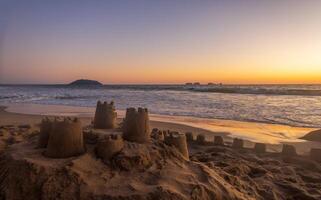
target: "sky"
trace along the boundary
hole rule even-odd
[[[247,0],[213,0],[209,1],[175,0],[56,0],[0,0],[0,83],[19,84],[67,83],[79,78],[94,79],[107,84],[166,84],[191,82],[236,84],[321,83],[321,1],[315,0],[300,1],[296,0],[271,0],[267,1]]]

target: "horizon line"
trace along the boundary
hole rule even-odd
[[[210,85],[209,83],[213,84],[214,85],[321,85],[321,83],[225,83],[227,84],[222,83],[208,82],[210,83],[192,82],[188,82],[184,83],[109,83],[111,84],[100,83],[104,86],[113,85],[185,85],[188,83],[193,83],[191,84],[198,83],[199,83],[200,86],[206,86]],[[71,82],[69,83],[0,83],[0,86],[20,86],[18,85],[34,86],[49,85],[47,86],[53,85],[51,86],[58,85],[65,86],[70,84]]]

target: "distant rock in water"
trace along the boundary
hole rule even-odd
[[[311,132],[307,134],[300,139],[302,139],[306,140],[311,141],[321,142],[321,128],[320,130],[316,130]]]
[[[94,87],[103,86],[103,84],[99,82],[94,80],[80,79],[78,80],[71,82],[73,83],[68,84],[69,86],[84,87]]]

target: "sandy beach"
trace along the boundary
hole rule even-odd
[[[283,125],[252,124],[248,122],[237,122],[218,120],[206,120],[182,117],[151,115],[147,125],[152,129],[152,141],[141,143],[134,142],[125,135],[125,129],[96,129],[92,127],[94,110],[90,108],[82,108],[63,106],[24,105],[1,106],[0,113],[1,140],[0,197],[10,199],[23,199],[27,194],[29,199],[164,199],[228,199],[237,199],[242,200],[253,199],[310,199],[315,200],[321,197],[320,187],[321,169],[320,164],[310,158],[307,151],[300,151],[300,148],[307,150],[313,143],[316,147],[320,144],[302,141],[287,143],[294,145],[300,155],[295,155],[290,152],[281,153],[282,143],[276,144],[267,143],[266,150],[254,149],[255,142],[247,140],[240,146],[233,141],[233,137],[248,138],[241,133],[234,135],[234,131],[245,130],[249,133],[254,132],[260,128],[266,131],[288,131],[293,133],[292,138],[299,136],[310,129],[283,126]],[[73,156],[60,157],[60,153],[64,153],[72,147],[63,148],[63,151],[55,151],[55,148],[61,148],[62,143],[58,146],[51,148],[49,143],[46,149],[39,147],[42,136],[45,132],[46,121],[40,121],[45,117],[62,116],[80,117],[77,122],[67,118],[62,121],[56,121],[57,125],[52,127],[58,130],[64,130],[63,134],[56,131],[55,135],[61,135],[69,134],[68,129],[59,128],[58,124],[63,123],[71,124],[81,122],[80,132],[84,134],[85,149]],[[120,111],[116,123],[130,123],[124,113]],[[215,144],[212,139],[216,136],[221,136],[225,144]],[[178,133],[192,132],[197,140],[191,139]],[[170,143],[180,137],[184,137],[184,143]],[[159,137],[164,133],[156,130],[165,130],[165,140]],[[78,131],[72,128],[70,133],[74,134]],[[70,146],[69,142],[64,144]],[[264,138],[265,134],[259,137]]]
[[[245,146],[249,147],[253,147],[255,142],[266,143],[270,152],[280,152],[283,144],[291,144],[296,146],[298,153],[308,155],[310,148],[321,148],[321,143],[308,141],[298,139],[316,128],[293,127],[279,124],[271,124],[251,122],[244,122],[228,120],[224,120],[201,118],[178,116],[171,116],[151,114],[151,127],[163,130],[170,130],[177,131],[182,133],[191,132],[197,135],[203,133],[208,141],[213,141],[215,135],[223,136],[226,141],[231,143],[233,139],[238,137],[245,140]],[[4,104],[0,112],[0,125],[17,124],[25,123],[30,124],[38,123],[45,116],[76,116],[81,118],[86,125],[90,124],[94,115],[95,108],[85,107],[55,105],[25,104]],[[125,116],[125,111],[121,110],[117,110],[119,120]]]
[[[131,0],[113,1],[38,1],[0,0],[0,200],[321,200],[321,1],[135,1]]]

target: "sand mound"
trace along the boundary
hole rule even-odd
[[[306,140],[311,141],[321,142],[321,130],[315,130],[317,131],[313,131],[307,134],[300,139],[302,139]]]
[[[21,142],[25,140],[26,139],[38,134],[39,132],[37,127],[33,127],[29,125],[23,125],[15,126],[11,125],[8,125],[4,126],[0,126],[0,153],[4,152],[5,149],[9,146],[13,144]]]
[[[253,151],[239,150],[239,151],[226,147],[203,147],[191,157],[192,160],[202,162],[218,173],[226,181],[244,194],[247,194],[255,199],[302,199],[306,200],[311,199],[316,200],[321,198],[321,165],[304,157],[283,157],[282,155],[269,153],[263,154],[254,154]]]
[[[5,195],[6,199],[38,199],[250,199],[250,197],[237,191],[233,186],[223,179],[216,171],[201,163],[186,160],[175,148],[154,140],[147,144],[141,144],[125,142],[123,150],[116,155],[106,164],[96,157],[94,150],[94,145],[87,145],[87,153],[81,156],[62,159],[53,159],[43,156],[44,149],[35,148],[37,145],[37,136],[22,142],[11,146],[6,152],[1,159],[2,163],[1,170],[2,177],[1,180],[2,191]]]
[[[44,156],[45,148],[37,148],[39,133],[32,128],[24,127],[7,126],[0,128],[0,146],[3,150],[0,154],[0,199],[123,199],[200,199],[224,199],[228,200],[241,199],[309,199],[314,200],[321,199],[321,164],[303,156],[294,156],[288,157],[281,154],[262,152],[258,154],[252,149],[239,148],[235,149],[227,146],[201,145],[194,143],[189,143],[189,160],[183,156],[174,146],[167,145],[165,141],[153,139],[149,142],[142,144],[125,141],[120,151],[113,155],[111,159],[103,160],[97,157],[97,145],[101,137],[107,134],[121,134],[115,130],[105,131],[89,131],[87,126],[84,136],[86,143],[86,153],[82,155],[68,158],[58,159],[49,158]]]

